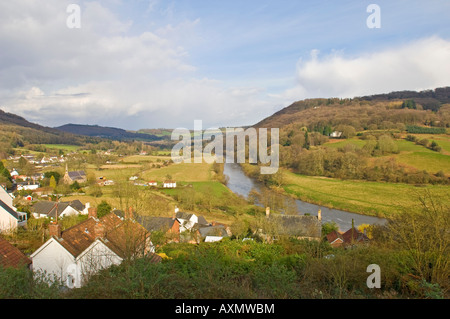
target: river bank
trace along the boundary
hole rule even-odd
[[[309,203],[295,198],[295,202],[299,214],[308,214],[317,216],[319,208],[321,210],[323,223],[330,222],[335,222],[341,230],[346,230],[350,228],[352,224],[352,219],[356,226],[363,224],[383,224],[387,222],[386,219],[373,216],[369,216],[336,209],[327,207],[323,205],[318,205],[313,203]],[[260,191],[262,184],[246,175],[239,164],[231,163],[224,164],[224,173],[228,178],[227,187],[236,194],[241,195],[247,198],[253,188]]]

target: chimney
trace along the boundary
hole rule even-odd
[[[172,219],[173,219],[177,218],[177,214],[179,209],[178,208],[176,205],[174,211],[173,209]]]
[[[267,218],[270,217],[270,207],[266,207],[266,216]]]
[[[105,235],[105,229],[103,224],[101,223],[96,223],[94,227],[94,236],[97,238],[103,238]]]
[[[52,222],[52,223],[49,224],[49,234],[50,236],[54,236],[58,238],[62,237],[61,236],[61,226],[57,223]]]
[[[320,208],[318,211],[318,220],[321,221],[322,221],[322,217],[321,210]]]
[[[93,207],[89,207],[88,210],[88,218],[93,217],[93,218],[97,218],[97,208]]]

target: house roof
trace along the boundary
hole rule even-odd
[[[279,215],[271,214],[269,218],[269,222],[275,227],[278,234],[283,235],[293,236],[316,237],[321,237],[321,223],[316,216],[302,215]]]
[[[82,203],[80,200],[76,199],[77,200],[73,200],[69,202],[64,202],[62,203],[67,203],[73,208],[79,211],[81,211],[85,209],[85,205],[83,204]]]
[[[214,236],[227,237],[228,235],[224,226],[223,225],[211,226],[204,226],[206,227],[197,226],[199,224],[196,224],[197,227],[200,234],[202,238],[206,237],[207,236]]]
[[[203,216],[198,216],[198,224],[205,225],[209,225],[209,224]]]
[[[0,207],[4,209],[7,212],[17,219],[19,219],[19,217],[16,211],[15,211],[8,205],[1,200],[0,201]]]
[[[175,222],[179,222],[177,220],[169,217],[165,217],[143,216],[137,216],[136,221],[142,225],[146,230],[150,232],[153,231],[167,231],[172,228]]]
[[[192,216],[193,215],[192,213],[180,212],[180,211],[176,213],[176,218],[189,220]]]
[[[32,209],[34,213],[42,214],[55,218],[57,213],[58,217],[69,205],[69,202],[63,202],[43,201],[39,201],[33,205]]]
[[[7,267],[18,267],[31,264],[31,260],[21,252],[21,251],[6,240],[0,236],[0,266]]]
[[[109,248],[120,257],[124,258],[132,250],[136,250],[138,246],[144,244],[149,237],[149,233],[139,224],[133,221],[129,220],[122,221],[117,215],[111,213],[99,219],[91,217],[84,221],[63,231],[60,238],[55,238],[64,248],[76,258],[87,249],[95,240],[99,239]],[[97,237],[96,231],[100,226],[103,230],[103,236]]]
[[[357,242],[366,241],[370,239],[364,234],[360,232],[355,228],[354,227],[347,230],[343,235],[342,233],[342,237],[345,243]]]
[[[341,240],[342,242],[344,241],[341,234],[338,232],[334,230],[328,234],[327,235],[327,241],[330,243],[332,243],[337,240]]]
[[[73,180],[82,180],[86,178],[86,175],[84,171],[83,170],[79,170],[77,171],[73,171],[67,172],[68,176]]]

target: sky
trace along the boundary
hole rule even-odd
[[[52,127],[69,123],[110,126],[131,130],[150,128],[193,128],[194,120],[202,120],[203,128],[244,126],[254,124],[296,101],[309,98],[351,97],[405,90],[423,90],[450,85],[450,1],[356,0],[352,1],[246,0],[242,1],[192,0],[100,0],[96,1],[54,0],[0,0],[0,109],[20,115],[33,122]],[[379,7],[379,20],[373,20],[375,11],[366,10],[371,3]],[[67,8],[72,4],[80,6],[79,17]],[[379,22],[379,28],[370,28],[367,20]],[[76,28],[69,27],[73,21],[80,21]]]

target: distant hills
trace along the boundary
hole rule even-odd
[[[86,141],[86,137],[83,136],[79,136],[52,128],[43,126],[35,123],[32,123],[17,115],[0,110],[0,142],[4,148],[6,145],[15,147],[18,146],[22,146],[26,143],[33,144],[65,144],[80,145]]]
[[[118,140],[135,140],[152,141],[156,141],[161,139],[161,137],[155,135],[143,133],[138,133],[127,131],[123,129],[111,127],[106,127],[95,125],[66,124],[55,128],[60,131],[80,135]]]

